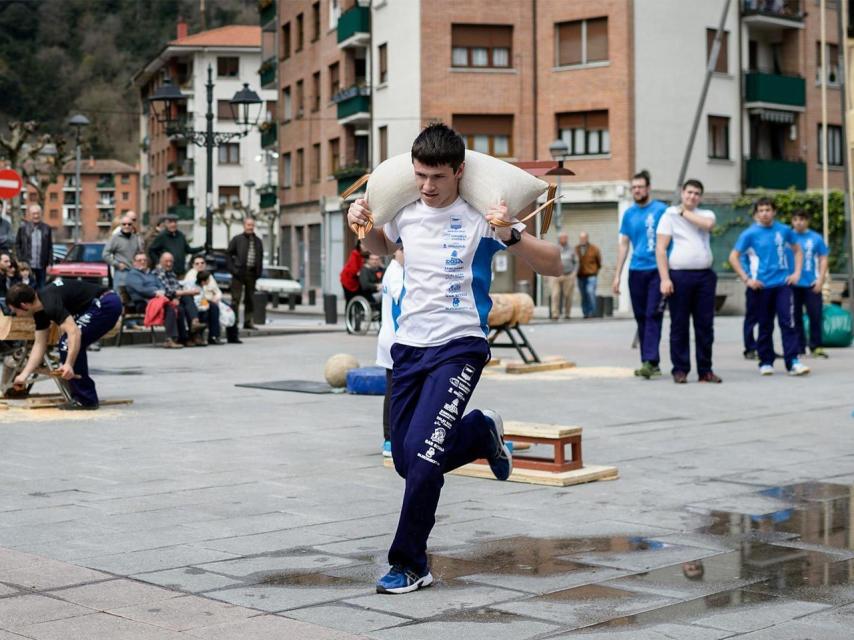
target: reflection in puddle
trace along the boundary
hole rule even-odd
[[[649,538],[624,536],[556,539],[544,539],[518,536],[478,544],[474,549],[467,549],[456,553],[432,554],[430,558],[431,572],[435,578],[445,581],[472,574],[492,574],[538,576],[548,576],[580,570],[590,570],[592,566],[561,558],[567,555],[586,552],[624,552],[658,550],[666,548],[665,544]]]

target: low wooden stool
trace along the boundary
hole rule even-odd
[[[582,436],[582,428],[548,424],[509,421],[504,423],[504,439],[515,442],[548,445],[553,447],[554,453],[552,458],[528,456],[513,456],[513,468],[524,469],[530,469],[558,473],[581,469],[583,465],[581,440]],[[567,461],[566,454],[566,445],[571,446],[571,457]],[[486,460],[478,460],[477,463],[486,463]]]

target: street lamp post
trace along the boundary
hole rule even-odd
[[[559,163],[559,168],[563,170],[563,163],[569,152],[568,145],[561,139],[557,139],[550,145],[549,150],[552,158]],[[556,190],[557,196],[554,221],[556,230],[560,233],[562,229],[561,183],[561,175],[565,175],[563,171],[555,171],[556,179]]]
[[[212,67],[209,63],[207,71],[206,96],[207,100],[206,127],[204,131],[198,131],[179,122],[175,113],[177,105],[187,100],[186,96],[166,78],[163,83],[148,100],[157,121],[164,124],[169,134],[181,136],[199,147],[204,147],[206,151],[206,234],[205,247],[206,253],[211,253],[213,242],[213,150],[237,138],[245,137],[255,126],[260,116],[262,101],[258,95],[245,83],[229,102],[234,120],[240,130],[236,132],[225,132],[215,131],[213,127],[213,109],[214,85],[212,79]]]
[[[73,239],[76,243],[80,241],[80,220],[81,216],[80,205],[81,183],[81,153],[80,140],[82,128],[89,125],[90,121],[80,113],[71,117],[67,123],[74,128],[75,132],[76,149],[75,152],[76,159],[75,178],[75,219]]]
[[[247,211],[251,216],[252,204],[252,192],[256,184],[253,180],[249,180],[243,184],[248,189],[248,202]]]

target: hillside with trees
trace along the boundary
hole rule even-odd
[[[93,124],[85,130],[85,153],[100,157],[113,157],[132,164],[138,160],[139,146],[138,123],[139,103],[130,82],[133,75],[170,40],[174,39],[179,15],[187,21],[191,32],[231,24],[258,24],[257,0],[0,0],[0,136],[9,135],[8,123],[16,121],[36,121],[38,135],[50,134],[53,139],[69,138],[71,133],[65,124],[72,113],[83,112]]]

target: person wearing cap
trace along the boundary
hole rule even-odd
[[[152,264],[159,264],[160,256],[167,252],[173,255],[174,261],[174,271],[180,280],[186,272],[187,256],[202,250],[202,247],[191,247],[184,234],[178,228],[176,215],[168,213],[164,216],[165,229],[154,239],[147,251]]]

